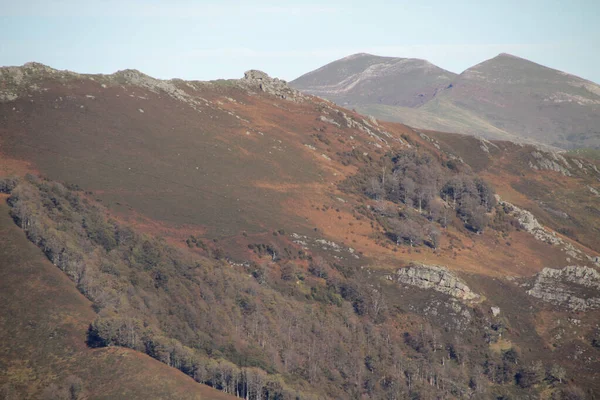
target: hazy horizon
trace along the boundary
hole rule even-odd
[[[556,1],[534,1],[480,2],[475,5],[467,1],[450,4],[438,0],[422,5],[402,1],[391,5],[379,0],[367,3],[357,1],[309,3],[296,0],[282,4],[262,0],[251,4],[238,1],[180,1],[169,2],[132,0],[121,2],[111,0],[87,2],[83,5],[72,0],[45,2],[34,0],[26,4],[0,0],[0,65],[20,65],[31,61],[83,73],[110,73],[124,69],[136,69],[155,77],[205,80],[240,77],[247,69],[259,69],[282,79],[291,80],[328,63],[355,53],[367,53],[384,56],[425,59],[442,68],[457,73],[502,53],[507,53],[596,82],[600,81],[600,33],[593,18],[600,13],[600,3],[588,0],[580,0],[566,4]]]

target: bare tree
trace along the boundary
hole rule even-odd
[[[423,240],[423,234],[421,226],[415,221],[411,219],[407,218],[402,220],[396,219],[390,219],[389,224],[391,229],[391,233],[394,235],[397,245],[404,241],[408,241],[411,247],[417,244]]]
[[[409,177],[405,177],[402,181],[401,183],[401,187],[403,196],[403,202],[408,205],[412,205],[412,200],[414,196],[415,192],[416,185],[414,181],[410,178]]]
[[[385,191],[378,177],[373,177],[369,179],[367,190],[367,194],[371,197],[378,200],[383,199],[385,196]]]

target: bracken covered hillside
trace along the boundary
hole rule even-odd
[[[146,363],[163,362],[149,372],[148,380],[178,379],[192,383],[185,375],[230,395],[254,399],[333,398],[585,398],[598,394],[600,278],[598,271],[600,208],[597,161],[516,144],[421,130],[375,120],[301,93],[259,71],[249,71],[243,79],[211,82],[160,81],[130,69],[110,75],[81,75],[36,64],[1,69],[0,136],[0,190],[6,194],[9,215],[33,243],[22,248],[27,257],[45,257],[72,280],[62,284],[85,295],[92,307],[68,309],[56,321],[78,320],[67,339],[76,355],[104,366],[116,349]],[[92,397],[99,397],[97,378],[78,362],[65,359],[69,374],[57,375],[58,364],[15,353],[11,347],[31,348],[33,339],[2,330],[1,361],[11,373],[0,374],[3,392],[34,396],[83,386]],[[0,315],[5,327],[24,326],[45,316],[44,303],[31,299],[32,318],[4,309]],[[20,291],[6,296],[11,304],[27,301]],[[26,262],[17,260],[2,267],[7,277],[17,273],[9,266]],[[36,375],[25,380],[21,371],[35,364]],[[7,237],[18,234],[17,227],[6,227]],[[52,290],[41,285],[39,297]]]

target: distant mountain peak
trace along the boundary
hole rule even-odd
[[[325,98],[343,106],[357,109],[383,119],[393,120],[422,128],[473,134],[505,139],[531,141],[564,148],[579,146],[600,147],[600,135],[598,131],[600,99],[600,85],[506,52],[502,52],[467,69],[458,75],[438,67],[425,60],[414,58],[384,57],[363,53],[354,54],[326,65],[291,82],[292,86],[304,92]]]
[[[300,90],[322,97],[336,100],[341,104],[347,105],[374,104],[384,104],[398,106],[417,107],[433,97],[439,91],[445,89],[456,75],[422,59],[378,56],[366,53],[357,53],[335,61],[302,76],[291,82],[292,86]]]
[[[377,56],[367,53],[362,52],[358,53],[352,54],[343,58],[342,60],[350,60],[363,57],[377,57]]]
[[[493,58],[508,58],[519,59],[526,60],[522,58],[509,53],[502,52],[495,57]]]

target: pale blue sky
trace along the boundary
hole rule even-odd
[[[600,83],[600,0],[462,0],[420,0],[404,1],[382,0],[356,1],[351,0],[291,1],[275,1],[107,0],[0,0],[0,65],[19,65],[29,61],[38,61],[60,69],[94,73],[110,73],[120,69],[135,68],[158,78],[211,79],[240,77],[246,69],[255,68],[288,80],[346,55],[361,52],[390,56],[423,58],[456,73],[503,51]]]

